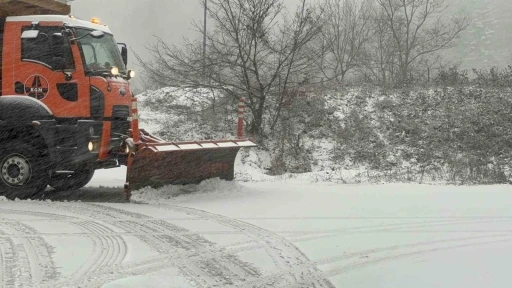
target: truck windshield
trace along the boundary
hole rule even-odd
[[[124,64],[117,44],[113,36],[109,34],[105,34],[104,38],[96,39],[90,36],[86,36],[79,40],[84,59],[85,71],[91,73],[97,73],[110,72],[112,67],[118,67],[121,74],[126,74],[126,68]],[[91,30],[85,29],[76,29],[77,36],[80,37],[91,32]]]

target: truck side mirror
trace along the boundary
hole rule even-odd
[[[124,43],[117,43],[118,47],[121,47],[121,53],[122,59],[126,67],[128,64],[128,52],[127,45]]]
[[[123,61],[126,67],[128,64],[128,51],[126,46],[123,46],[121,50],[121,54]]]

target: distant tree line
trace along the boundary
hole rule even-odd
[[[247,118],[249,133],[260,136],[277,130],[289,99],[305,94],[301,87],[312,87],[326,85],[345,85],[348,75],[360,81],[392,86],[408,86],[419,79],[430,78],[434,68],[443,67],[438,52],[454,46],[461,33],[468,27],[470,21],[466,15],[447,15],[443,13],[447,7],[446,0],[324,0],[320,3],[304,0],[292,12],[286,9],[282,0],[209,0],[206,6],[209,24],[206,32],[201,24],[194,25],[200,33],[206,35],[206,50],[204,54],[202,39],[187,39],[184,45],[176,46],[158,37],[148,48],[152,56],[150,60],[138,59],[144,71],[145,80],[153,87],[176,86],[217,88],[234,100],[245,96],[251,117]]]

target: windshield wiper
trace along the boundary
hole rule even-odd
[[[128,77],[127,72],[122,72],[121,70],[119,74],[115,76],[111,74],[111,71],[106,69],[102,70],[94,70],[88,69],[90,70],[86,70],[85,72],[87,76],[93,76],[112,77],[120,77],[124,79],[125,79]]]
[[[110,74],[110,70],[93,70],[89,69],[85,71],[86,74],[92,76],[109,76]]]

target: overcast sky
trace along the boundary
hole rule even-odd
[[[192,21],[202,21],[203,12],[198,0],[73,0],[72,5],[72,14],[83,19],[98,17],[113,31],[118,42],[126,42],[132,49],[143,57],[147,58],[147,53],[144,47],[148,43],[154,41],[153,34],[158,35],[169,43],[180,44],[183,37],[200,37],[197,32],[193,32]],[[463,9],[470,14],[474,21],[470,28],[463,35],[459,46],[447,54],[453,60],[462,61],[463,68],[479,68],[497,65],[502,67],[512,62],[512,33],[510,29],[512,25],[512,0],[446,0],[446,3],[451,4],[451,11]],[[294,7],[298,0],[283,0],[290,7]],[[129,67],[135,67],[133,61]]]
[[[198,33],[194,31],[191,23],[194,21],[202,21],[203,17],[203,11],[201,6],[199,0],[74,0],[71,2],[72,14],[76,17],[87,20],[93,17],[97,17],[112,30],[118,42],[125,42],[138,54],[143,56],[147,54],[145,50],[145,44],[154,40],[153,34],[157,35],[168,42],[177,44],[182,42],[183,37],[202,37]],[[299,3],[299,0],[284,0],[287,6],[293,7],[295,3]]]
[[[202,21],[203,17],[203,10],[198,0],[74,0],[71,2],[72,14],[77,17],[86,20],[96,17],[100,18],[103,24],[107,24],[114,34],[117,41],[127,43],[129,47],[144,58],[149,56],[144,46],[154,41],[153,35],[157,35],[169,43],[178,44],[182,42],[183,37],[200,37],[202,36],[193,30],[192,21]],[[136,62],[131,54],[129,66],[137,70]],[[292,7],[299,0],[283,0],[288,5]]]
[[[93,17],[97,17],[112,30],[118,42],[126,42],[135,52],[146,57],[145,44],[154,40],[153,34],[158,35],[170,43],[181,43],[183,36],[194,37],[198,33],[194,33],[190,24],[194,19],[198,20],[202,20],[202,12],[201,7],[196,0],[75,0],[72,4],[72,14],[79,18],[88,20]]]

